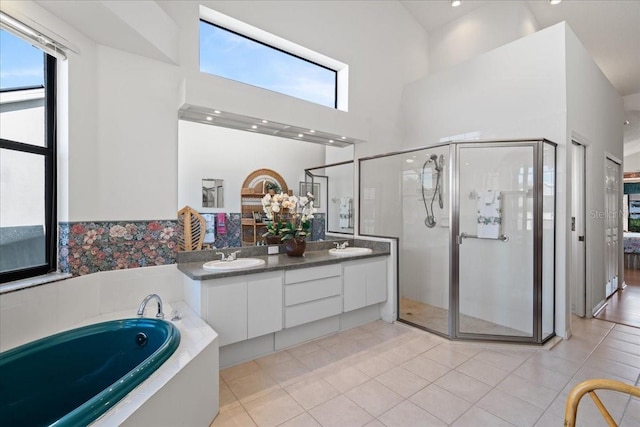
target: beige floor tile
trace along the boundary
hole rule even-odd
[[[458,366],[468,360],[471,356],[462,352],[459,352],[453,349],[449,346],[445,344],[442,344],[422,354],[422,356],[426,357],[450,368],[454,368]]]
[[[624,341],[607,337],[603,340],[601,345],[622,351],[632,354],[640,354],[640,345],[631,343]]]
[[[425,387],[429,384],[429,381],[419,376],[400,367],[396,367],[376,377],[376,380],[405,398],[409,397]]]
[[[473,357],[474,359],[479,360],[492,365],[501,369],[511,372],[523,363],[528,357],[524,358],[505,354],[494,350],[483,350]]]
[[[364,383],[370,379],[367,375],[354,367],[347,367],[334,373],[330,373],[323,377],[324,379],[339,391],[343,393],[359,385]]]
[[[359,353],[368,350],[368,346],[356,340],[349,340],[347,341],[342,341],[332,345],[325,347],[325,349],[339,358],[345,358]]]
[[[640,427],[640,421],[639,421],[632,419],[624,418],[619,425],[619,427]]]
[[[414,426],[429,427],[444,427],[448,425],[409,401],[405,400],[380,416],[379,419],[386,427],[410,427]]]
[[[310,415],[324,427],[358,427],[366,424],[373,420],[373,417],[344,395],[341,395],[314,408],[309,411]]]
[[[365,355],[365,357],[358,358],[356,363],[352,365],[366,374],[370,377],[374,377],[379,375],[393,368],[397,365],[385,358],[379,355]]]
[[[276,426],[297,416],[303,413],[304,409],[288,394],[283,390],[278,390],[248,402],[244,406],[247,412],[259,427]]]
[[[256,425],[248,414],[245,409],[240,406],[229,410],[223,413],[219,413],[211,425],[211,427],[252,427],[256,426]]]
[[[254,361],[250,361],[222,370],[219,375],[228,383],[232,381],[236,380],[244,376],[250,375],[261,370],[260,366]]]
[[[454,422],[451,426],[454,427],[512,427],[512,424],[478,407],[475,406],[470,409]],[[562,423],[561,424],[554,427],[561,427]]]
[[[288,362],[294,359],[288,352],[284,351],[280,351],[257,359],[255,361],[260,367],[264,369],[272,366],[278,364],[285,362]]]
[[[636,398],[632,398],[628,404],[628,405],[625,412],[625,418],[631,418],[637,421],[640,421],[640,399]]]
[[[564,416],[559,416],[547,411],[539,418],[534,427],[548,427],[563,426],[564,422]]]
[[[226,384],[221,378],[219,384],[219,409],[221,413],[239,406],[241,405],[235,396]]]
[[[333,398],[339,395],[341,393],[323,379],[320,377],[314,376],[301,381],[287,387],[285,389],[306,411]]]
[[[436,381],[435,384],[448,391],[474,404],[491,390],[490,386],[478,380],[454,370],[448,373]]]
[[[321,425],[306,412],[280,425],[280,427],[321,427]]]
[[[633,384],[634,384],[640,375],[640,368],[635,368],[619,362],[608,359],[595,356],[592,355],[585,363],[583,367],[591,367],[624,379]]]
[[[457,367],[456,370],[491,386],[495,386],[509,374],[509,371],[503,370],[487,363],[474,359],[472,359]]]
[[[323,348],[331,347],[331,346],[348,341],[348,337],[346,337],[339,333],[335,333],[337,334],[330,335],[326,337],[320,338],[314,341],[318,345]]]
[[[384,358],[397,365],[399,365],[417,356],[420,353],[410,346],[406,344],[402,344],[394,348],[386,351],[380,354]]]
[[[339,358],[325,349],[323,348],[296,358],[308,368],[312,370],[318,369],[328,365],[337,361]]]
[[[547,409],[558,395],[558,391],[534,383],[516,375],[510,375],[504,379],[496,388],[506,393],[519,398],[536,406],[542,409]]]
[[[640,345],[640,335],[636,334],[629,333],[625,331],[621,331],[616,329],[610,332],[606,337],[616,339],[618,340],[631,343],[636,345]]]
[[[401,367],[431,382],[436,380],[452,370],[448,367],[432,360],[428,358],[423,354],[401,365]]]
[[[598,347],[594,352],[592,356],[595,356],[610,360],[616,361],[623,364],[636,368],[640,368],[640,355],[635,355],[609,348],[603,347]]]
[[[296,359],[293,358],[286,362],[270,365],[262,370],[281,385],[286,385],[294,383],[303,379],[309,375],[311,371],[309,368]]]
[[[572,375],[576,373],[580,367],[582,363],[567,360],[556,356],[548,352],[539,352],[528,359],[527,363],[538,365],[547,369],[567,375]]]
[[[544,412],[544,410],[522,400],[512,396],[500,390],[494,389],[478,402],[477,406],[492,414],[513,424],[519,427],[526,427],[533,426]]]
[[[409,348],[415,351],[417,355],[421,354],[443,343],[443,339],[432,335],[423,335],[415,338],[407,342],[405,345]]]
[[[319,345],[312,341],[310,342],[304,343],[293,347],[287,348],[285,351],[294,357],[298,358],[305,355],[321,349]]]
[[[240,402],[243,403],[274,391],[280,388],[272,378],[262,371],[259,371],[253,374],[248,375],[227,383],[229,388]]]
[[[619,332],[624,332],[629,334],[640,335],[640,328],[633,327],[625,325],[620,324],[616,324],[613,329],[614,331]]]
[[[462,399],[434,384],[431,384],[412,396],[409,400],[436,417],[448,424],[452,423],[472,406],[470,403]]]
[[[375,417],[380,415],[404,400],[404,398],[375,380],[371,380],[352,389],[345,394],[347,397],[356,403],[362,408]]]
[[[537,364],[528,361],[512,372],[515,374],[535,383],[557,391],[562,390],[570,380],[571,376],[560,373],[544,368]]]
[[[365,425],[364,427],[386,427],[383,423],[376,419],[374,419]]]

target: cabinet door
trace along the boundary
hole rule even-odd
[[[366,305],[370,305],[386,301],[387,297],[387,259],[380,259],[368,262],[366,265]]]
[[[247,282],[236,282],[207,286],[206,321],[219,335],[219,345],[222,346],[247,339]]]
[[[367,287],[366,283],[367,279],[366,265],[361,262],[355,261],[353,262],[345,263],[343,273],[343,311],[345,312],[357,309],[367,305],[367,299],[366,295]]]
[[[279,273],[263,274],[257,279],[251,278],[248,283],[248,337],[249,339],[282,330],[283,322],[283,290],[282,275]]]

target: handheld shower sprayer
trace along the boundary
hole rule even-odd
[[[438,198],[438,203],[441,209],[443,209],[442,187],[441,183],[444,161],[444,156],[433,154],[424,162],[422,169],[422,181],[421,186],[422,196],[422,200],[424,204],[426,215],[424,222],[426,227],[431,228],[435,227],[436,223],[433,208],[433,204],[437,196]],[[430,204],[430,208],[427,204],[424,185],[424,179],[426,167],[430,162],[434,162],[434,168],[436,172],[436,182],[434,192]]]

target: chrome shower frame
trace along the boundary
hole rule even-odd
[[[448,334],[415,323],[400,317],[400,298],[396,297],[396,320],[442,336],[454,340],[509,342],[527,344],[543,344],[555,336],[555,297],[552,309],[553,323],[552,332],[543,332],[543,188],[544,144],[554,148],[554,171],[557,171],[557,144],[543,138],[538,139],[475,141],[453,141],[361,158],[358,161],[358,188],[362,191],[362,178],[363,162],[391,156],[395,156],[447,147],[449,151],[448,167],[449,189],[449,285]],[[459,202],[460,182],[459,178],[460,162],[460,148],[481,147],[532,147],[533,151],[533,310],[533,330],[532,336],[503,335],[470,333],[461,332],[459,321],[460,308],[459,303],[460,269],[460,206]],[[553,193],[553,263],[550,267],[553,271],[553,281],[551,291],[555,295],[555,268],[556,240],[555,212],[557,208],[557,191]],[[400,237],[368,234],[362,232],[362,214],[363,192],[359,190],[358,225],[358,235],[396,239],[400,248]],[[396,287],[396,296],[400,296],[400,251],[398,251]]]

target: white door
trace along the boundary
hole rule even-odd
[[[619,186],[620,165],[612,159],[606,158],[605,183],[605,210],[606,232],[606,263],[605,267],[606,277],[606,297],[612,295],[618,288],[618,246],[619,240],[618,236],[619,226],[619,199],[620,195]]]
[[[571,275],[571,288],[572,294],[571,305],[572,313],[581,317],[585,317],[586,298],[586,274],[585,219],[585,147],[573,141],[572,148],[572,169],[571,184],[572,192],[571,215],[571,248],[572,252]]]

